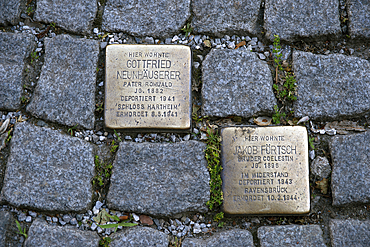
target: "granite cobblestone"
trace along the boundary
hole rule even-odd
[[[369,172],[370,166],[369,160],[370,154],[370,147],[366,144],[370,137],[370,132],[366,130],[366,132],[359,134],[339,136],[333,137],[329,144],[333,166],[331,180],[332,180],[331,184],[333,196],[333,205],[337,206],[341,206],[352,203],[370,203],[370,197],[369,193],[370,187],[370,176]]]
[[[23,91],[22,85],[23,87],[24,79],[23,72],[25,68],[26,59],[30,54],[35,45],[34,38],[30,34],[0,33],[0,102],[0,109],[9,110],[15,110],[21,107],[21,99]]]
[[[148,1],[140,0],[131,3],[118,0],[109,0],[106,5],[103,17],[102,29],[108,31],[119,31],[126,32],[134,36],[145,37],[145,36],[162,37],[177,33],[185,24],[186,20],[190,17],[190,0],[181,0],[177,1],[173,0]]]
[[[154,215],[163,215],[167,216],[192,211],[207,212],[205,204],[209,199],[209,174],[206,167],[206,161],[204,157],[205,144],[200,142],[192,141],[171,144],[167,144],[131,143],[121,142],[113,166],[110,186],[107,198],[107,205],[111,208],[119,210],[135,212]]]
[[[1,1],[0,4],[0,24],[4,25],[8,23],[13,24],[11,25],[16,25],[20,19],[20,15],[21,11],[22,0],[8,0],[6,1]]]
[[[30,103],[27,107],[27,110],[37,117],[69,126],[79,125],[89,129],[93,129],[94,125],[96,70],[98,60],[99,48],[99,42],[85,39],[76,39],[68,35],[60,35],[55,38],[45,40],[45,62],[41,72],[41,75]]]
[[[92,187],[91,182],[94,175],[94,165],[93,148],[90,144],[73,137],[61,134],[57,130],[53,130],[43,127],[37,127],[25,122],[16,124],[13,137],[11,141],[11,150],[5,173],[4,184],[1,193],[1,200],[8,202],[13,205],[19,207],[27,207],[45,211],[80,211],[85,210],[91,205],[92,195]]]
[[[272,90],[272,78],[267,63],[261,60],[254,54],[246,51],[234,50],[211,50],[203,62],[202,73],[203,74],[202,101],[203,105],[202,109],[204,115],[222,117],[226,117],[232,115],[241,116],[246,118],[261,114],[268,114],[273,112],[273,108],[277,103],[276,99]]]
[[[297,117],[309,116],[313,120],[336,119],[358,115],[362,115],[370,110],[370,65],[369,61],[355,57],[337,54],[327,55],[316,55],[308,52],[296,51],[293,54],[293,65],[297,83],[297,100],[294,104],[294,112]]]
[[[326,247],[323,239],[322,235],[322,231],[319,225],[288,225],[286,226],[265,226],[258,228],[258,239],[259,237],[261,247],[286,246],[318,246]]]
[[[342,220],[334,219],[330,221],[330,234],[332,242],[332,247],[351,246],[358,246],[364,247],[369,245],[370,241],[370,221],[350,220],[352,219],[346,220]]]
[[[66,227],[54,226],[50,225],[45,221],[40,219],[36,219],[33,223],[30,228],[28,234],[29,236],[25,242],[24,246],[29,247],[37,246],[38,247],[63,246],[94,246],[98,247],[100,238],[96,233],[88,231],[84,231],[78,230],[72,227]]]
[[[359,0],[347,0],[347,5],[346,3],[349,20],[348,29],[349,27],[349,35],[353,38],[370,38],[370,5],[367,3],[363,1]]]
[[[237,34],[241,35],[256,34],[258,31],[258,19],[260,8],[260,1],[256,0],[250,1],[240,1],[234,2],[226,0],[192,0],[192,8],[194,15],[192,22],[192,26],[194,27],[194,31],[198,33],[213,35],[220,37],[224,34]]]
[[[204,246],[211,247],[226,246],[224,247],[243,246],[250,247],[254,246],[253,241],[253,237],[251,233],[247,230],[238,229],[230,230],[215,234],[213,236],[206,239],[185,238],[182,244],[182,247],[200,247]]]
[[[338,4],[337,0],[320,1],[316,0],[308,0],[304,1],[298,0],[267,0],[265,4],[264,23],[264,28],[266,31],[266,37],[273,42],[274,38],[274,35],[278,35],[282,40],[291,41],[289,42],[299,41],[304,38],[309,39],[327,37],[335,38],[341,33],[341,29],[339,19]]]
[[[34,20],[42,22],[49,24],[54,23],[54,24],[74,33],[81,33],[86,34],[91,32],[92,26],[95,19],[98,7],[96,1],[75,0],[72,2],[68,0],[55,0],[51,1],[47,0],[38,0]]]

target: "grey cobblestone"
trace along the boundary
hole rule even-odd
[[[15,110],[19,108],[21,104],[21,98],[23,90],[23,72],[26,58],[31,52],[35,44],[34,39],[32,35],[24,34],[0,33],[0,109]]]
[[[95,1],[76,0],[72,1],[68,0],[38,0],[34,20],[49,23],[54,22],[58,26],[75,33],[90,33],[92,29],[92,25],[96,15],[97,9],[97,2]]]
[[[17,24],[20,18],[21,10],[21,6],[22,0],[2,0],[0,3],[0,24],[4,25],[8,23],[15,25]]]
[[[32,114],[38,117],[69,126],[73,126],[77,124],[89,129],[93,129],[94,125],[96,70],[99,51],[99,43],[95,41],[83,39],[76,39],[66,35],[60,35],[52,39],[46,39],[45,44],[46,49],[45,62],[37,85],[32,99],[27,108]]]
[[[348,220],[338,220],[334,219],[330,221],[330,234],[332,245],[333,247],[352,246],[361,247],[365,247],[369,246],[370,240],[370,221]]]
[[[186,238],[183,240],[182,247],[201,247],[205,246],[210,247],[216,247],[221,246],[226,247],[243,246],[248,247],[246,246],[254,247],[253,241],[253,237],[251,233],[247,230],[238,229],[234,229],[218,233],[204,240],[202,239],[190,238]]]
[[[260,6],[260,0],[246,1],[242,1],[214,0],[194,0],[192,3],[192,8],[194,15],[192,22],[195,32],[200,33],[204,33],[212,35],[220,36],[223,34],[237,34],[241,35],[248,34],[257,34],[257,23]]]
[[[1,194],[1,199],[6,201],[15,206],[20,207],[20,206],[33,208],[46,211],[79,211],[86,210],[91,205],[92,195],[92,186],[91,181],[94,175],[94,160],[91,144],[85,142],[79,139],[58,133],[58,131],[32,125],[26,122],[16,124],[13,137],[11,140],[11,150],[5,174],[4,183]]]
[[[204,61],[202,70],[203,74],[202,78],[203,82],[202,93],[203,111],[204,115],[212,116],[225,117],[231,115],[249,117],[263,113],[272,113],[274,105],[277,104],[276,99],[272,90],[272,80],[271,73],[266,62],[258,59],[256,54],[250,52],[239,50],[212,50],[207,56]]]
[[[317,176],[322,179],[328,177],[331,171],[331,168],[329,162],[326,157],[317,156],[311,164],[310,167],[311,173],[316,176]]]
[[[291,41],[299,41],[303,38],[311,38],[329,37],[327,36],[335,37],[341,34],[341,29],[339,19],[338,4],[338,0],[329,0],[324,2],[317,0],[308,0],[304,1],[298,0],[266,0],[264,19],[265,20],[264,27],[266,31],[266,37],[272,41],[276,33],[282,40]]]
[[[207,211],[206,203],[209,199],[209,175],[206,162],[203,151],[206,147],[204,143],[192,141],[171,144],[127,143],[121,141],[113,166],[111,182],[107,199],[107,204],[109,207],[123,211],[130,211],[154,215],[170,215],[190,211],[196,211],[203,212]]]
[[[190,0],[168,0],[150,1],[140,0],[133,2],[128,2],[120,0],[108,0],[105,8],[103,18],[102,29],[108,31],[123,31],[135,36],[140,36],[165,37],[169,35],[177,33],[184,26],[186,21],[190,16]]]
[[[111,247],[115,247],[144,246],[154,246],[163,247],[168,246],[168,236],[164,233],[160,231],[151,228],[145,227],[131,227],[133,228],[128,228],[118,233],[111,234],[112,241],[109,246]]]
[[[74,227],[66,227],[54,226],[50,225],[45,221],[40,219],[36,219],[31,226],[28,232],[29,237],[27,239],[24,246],[27,247],[40,247],[63,246],[94,246],[98,247],[100,238],[96,233],[89,231],[83,231],[79,230]]]
[[[0,212],[0,246],[7,246],[6,244],[7,236],[12,229],[11,230],[11,225],[14,224],[14,220],[12,214],[8,212],[4,211]]]
[[[307,247],[316,246],[316,247],[320,246],[325,247],[324,241],[322,235],[322,231],[319,225],[287,225],[285,226],[265,226],[258,228],[258,238],[260,239],[260,243],[261,247],[297,246]]]
[[[293,54],[293,65],[298,86],[297,89],[298,93],[297,100],[294,104],[294,112],[297,117],[309,116],[312,119],[335,119],[364,114],[366,112],[370,110],[370,63],[366,60],[355,57],[334,54],[326,56],[322,55],[316,55],[307,52],[295,51]]]
[[[351,37],[352,38],[370,38],[370,6],[369,2],[364,1],[360,0],[347,0],[347,10],[349,18],[349,25],[348,23],[349,33]]]
[[[332,160],[333,169],[332,171],[331,182],[333,201],[333,205],[339,206],[350,203],[370,203],[370,196],[369,192],[370,188],[370,165],[368,157],[370,156],[370,149],[369,145],[364,145],[370,138],[370,132],[368,131],[364,133],[352,135],[338,136],[334,137],[329,144]]]

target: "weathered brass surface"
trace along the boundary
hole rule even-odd
[[[107,128],[120,129],[162,129],[185,130],[189,129],[191,125],[191,51],[189,47],[180,45],[109,45],[106,49],[106,73],[105,96],[105,124]]]
[[[221,135],[222,139],[221,147],[222,153],[222,161],[223,169],[222,173],[224,201],[223,206],[224,212],[230,214],[258,214],[262,215],[301,214],[309,213],[310,207],[309,178],[308,151],[308,145],[307,132],[306,128],[299,126],[283,126],[281,127],[231,127],[222,129]]]

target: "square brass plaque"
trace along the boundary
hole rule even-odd
[[[105,97],[105,125],[107,128],[120,129],[161,129],[184,130],[191,129],[191,52],[190,47],[179,45],[109,45],[106,49],[106,74]]]
[[[310,207],[309,179],[308,146],[307,131],[305,127],[299,126],[283,126],[281,127],[231,127],[222,129],[221,135],[222,139],[221,146],[223,171],[222,172],[224,203],[223,201],[224,212],[230,214],[259,214],[263,215],[300,214],[304,214],[309,213]]]

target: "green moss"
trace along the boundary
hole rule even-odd
[[[190,23],[188,23],[180,30],[184,32],[186,37],[189,35],[190,35],[190,34],[193,30],[193,28],[192,28]]]
[[[95,165],[95,170],[96,174],[94,178],[93,179],[93,184],[94,186],[96,182],[99,186],[102,186],[107,182],[111,175],[112,165],[112,164],[105,163],[101,163],[101,162],[98,155],[95,155],[95,161],[94,159]]]
[[[109,247],[110,241],[111,243],[111,238],[109,237],[102,237],[104,238],[99,241],[99,246],[108,247]]]
[[[210,210],[213,210],[221,205],[223,200],[222,185],[221,175],[222,167],[220,161],[220,143],[221,139],[218,133],[213,133],[211,129],[207,129],[208,138],[207,141],[207,147],[205,151],[205,156],[208,163],[208,169],[210,173],[210,200],[206,203]]]
[[[294,75],[291,71],[291,67],[289,64],[285,64],[286,69],[283,68],[281,59],[282,55],[279,35],[274,35],[273,51],[274,57],[274,64],[276,71],[275,84],[273,84],[273,88],[275,91],[276,97],[283,103],[287,101],[290,102],[297,100],[297,97],[295,96],[296,88],[296,80]]]
[[[213,219],[214,219],[214,221],[218,222],[220,220],[224,218],[224,213],[222,212],[220,212],[216,214]]]
[[[314,143],[313,143],[315,139],[314,137],[309,136],[309,144],[312,150],[315,150]]]
[[[283,68],[281,64],[281,56],[282,58],[281,48],[280,39],[278,35],[274,35],[273,50],[274,51],[272,51],[275,56],[274,61],[274,66],[278,68],[279,70],[283,70]]]
[[[275,113],[273,114],[272,119],[275,124],[280,124],[281,120],[285,118],[286,117],[286,113],[285,112],[281,113],[280,112],[277,105],[275,105],[274,108]]]

